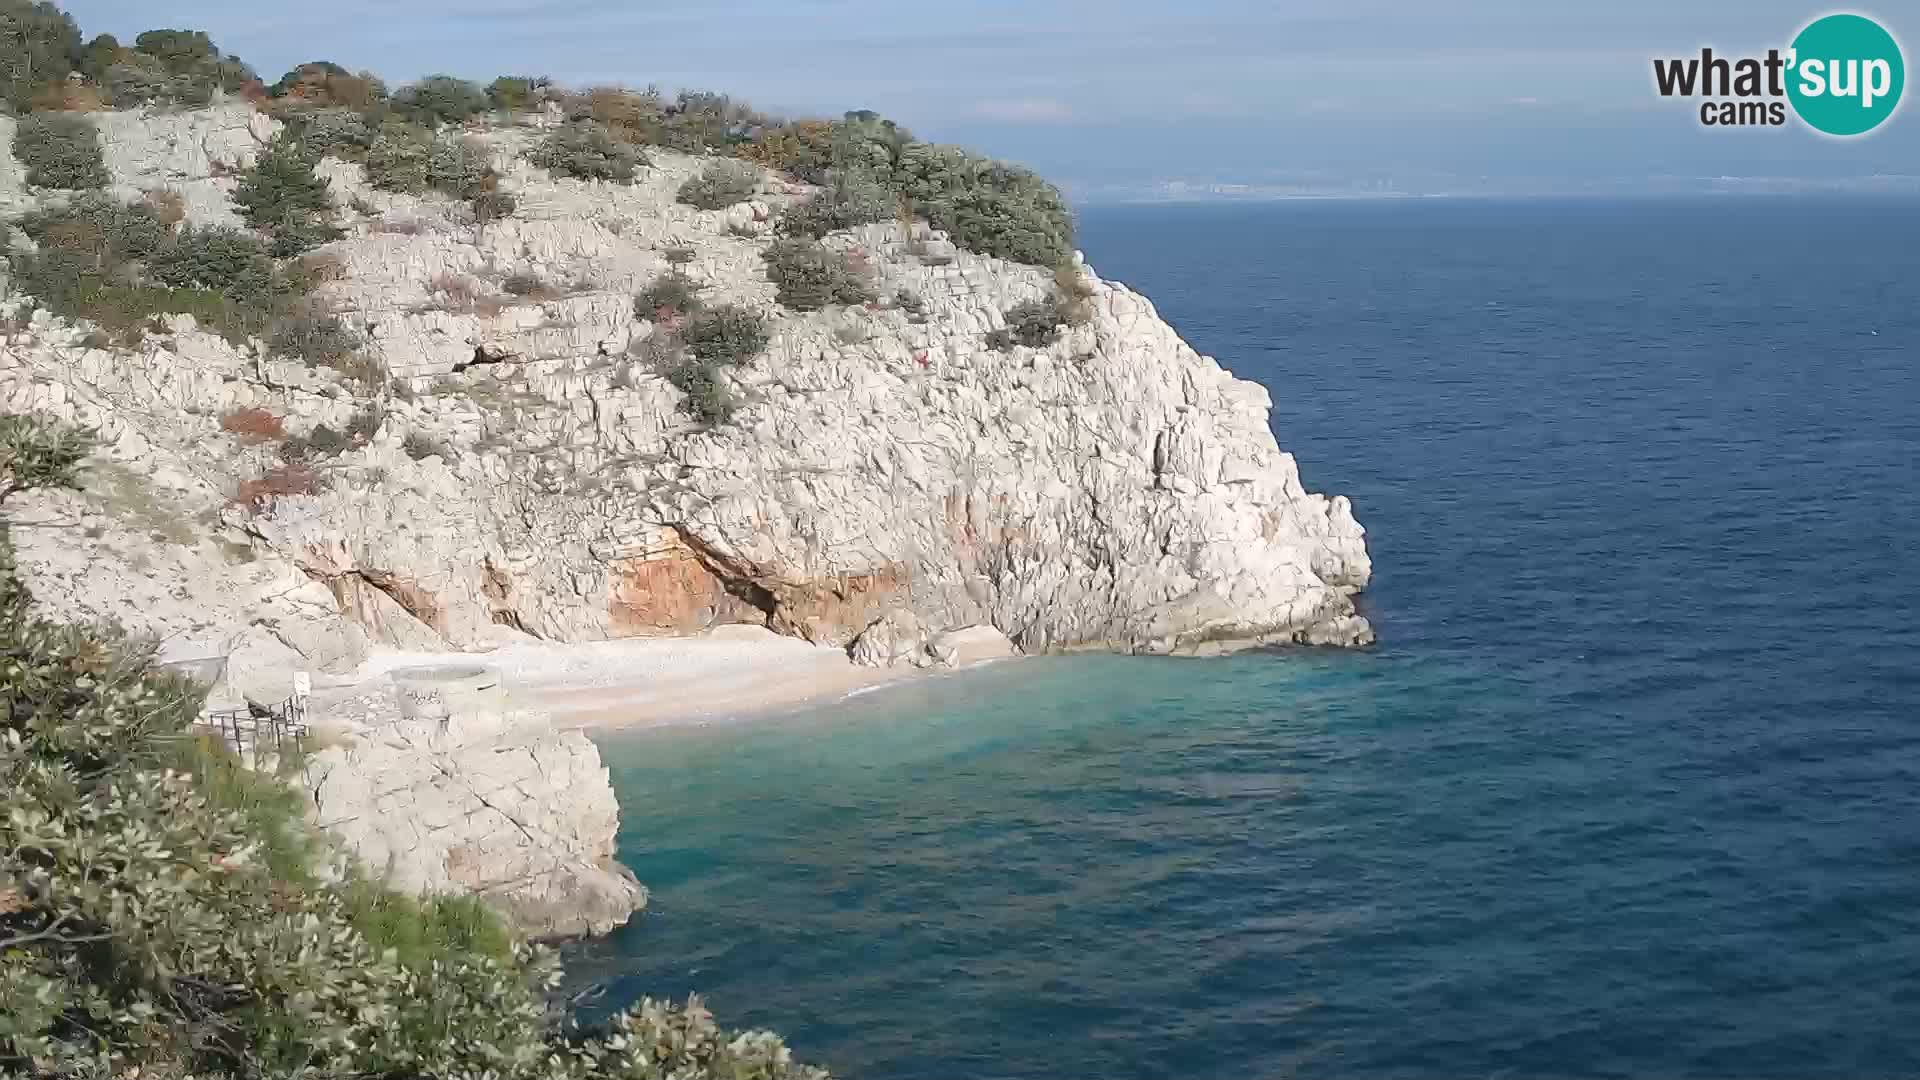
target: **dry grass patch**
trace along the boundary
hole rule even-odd
[[[282,440],[286,435],[283,419],[263,408],[251,407],[231,411],[221,416],[220,425],[222,431],[239,436],[245,441],[253,443]]]
[[[140,204],[150,209],[162,224],[170,227],[184,221],[187,215],[184,197],[179,192],[169,189],[145,191],[139,200]]]

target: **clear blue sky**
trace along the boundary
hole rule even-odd
[[[1920,175],[1920,107],[1910,101],[1878,134],[1844,144],[1797,129],[1706,130],[1686,103],[1659,100],[1651,91],[1650,58],[1715,49],[1763,54],[1827,8],[1801,0],[1125,0],[924,5],[876,0],[710,0],[688,3],[593,0],[70,0],[84,31],[129,35],[156,25],[206,29],[270,80],[301,60],[328,59],[399,82],[438,70],[482,80],[504,72],[550,74],[567,83],[619,82],[725,90],[769,110],[830,115],[864,106],[897,118],[920,134],[1024,161],[1083,192],[1176,180],[1341,187],[1391,184],[1402,190],[1560,190],[1596,184],[1632,190],[1725,176],[1829,179],[1880,174]],[[1911,65],[1920,36],[1920,4],[1883,0],[1866,8],[1902,37]]]

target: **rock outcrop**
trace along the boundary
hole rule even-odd
[[[659,150],[632,186],[556,179],[522,159],[538,125],[480,132],[518,209],[510,219],[479,224],[464,203],[374,191],[355,163],[324,161],[348,235],[317,254],[318,302],[363,338],[379,380],[275,357],[260,341],[230,342],[185,316],[161,317],[133,350],[37,310],[0,280],[0,410],[41,413],[96,429],[101,441],[88,491],[35,496],[14,541],[38,603],[58,617],[115,622],[162,641],[162,660],[224,659],[224,689],[260,704],[285,699],[292,668],[348,673],[380,646],[412,651],[688,633],[741,622],[841,648],[860,664],[942,666],[1017,650],[1199,651],[1252,642],[1364,645],[1373,633],[1352,602],[1371,574],[1363,533],[1345,498],[1308,493],[1268,426],[1269,394],[1190,348],[1144,298],[1080,265],[1089,316],[1044,347],[989,347],[1009,308],[1050,295],[1053,273],[962,251],[925,225],[872,224],[825,238],[866,271],[880,302],[802,314],[779,306],[763,258],[778,211],[812,190],[766,174],[754,199],[723,211],[697,211],[674,197],[705,162]],[[580,933],[622,922],[645,893],[610,862],[615,806],[593,745],[482,701],[457,716],[389,701],[310,773],[318,820],[410,889],[475,889],[539,933]],[[275,122],[241,104],[198,111],[96,115],[116,195],[172,191],[193,223],[231,225],[234,177],[273,135]],[[655,359],[662,325],[634,313],[633,294],[670,269],[669,252],[710,303],[742,304],[772,320],[769,347],[724,376],[741,407],[722,425],[697,423]],[[65,196],[30,189],[9,150],[14,122],[0,116],[0,214],[12,215]],[[320,461],[283,463],[279,441],[325,427],[358,436]]]
[[[266,409],[296,432],[321,422],[339,430],[363,404],[333,372],[265,358],[175,319],[135,355],[92,348],[84,331],[38,317],[11,337],[0,372],[0,404],[67,415],[108,432],[107,456],[145,480],[152,505],[189,515],[193,554],[159,550],[152,529],[101,516],[100,551],[29,543],[26,562],[68,579],[43,592],[51,605],[137,621],[215,649],[249,627],[265,626],[298,652],[318,632],[334,665],[371,642],[485,647],[511,634],[566,641],[687,632],[726,621],[753,621],[878,662],[923,662],[927,650],[905,640],[978,624],[998,628],[1026,652],[1072,647],[1175,652],[1230,642],[1366,643],[1372,634],[1351,603],[1371,572],[1362,533],[1345,498],[1308,493],[1267,426],[1268,394],[1188,347],[1143,298],[1090,272],[1092,318],[1047,347],[995,351],[984,342],[1012,305],[1047,295],[1048,272],[956,250],[939,233],[875,224],[827,238],[866,264],[882,298],[910,294],[920,302],[796,314],[777,307],[760,258],[774,214],[807,190],[769,176],[754,202],[708,213],[677,204],[673,192],[702,162],[663,152],[631,187],[552,178],[518,157],[535,130],[508,127],[485,136],[521,209],[511,220],[475,225],[457,203],[373,191],[352,163],[325,162],[340,201],[354,201],[350,237],[324,249],[341,272],[323,293],[396,378],[374,437],[323,465],[319,489],[233,504],[238,483],[271,469],[270,448],[221,431],[221,417],[243,408]],[[732,376],[744,405],[729,424],[703,428],[644,357],[654,324],[634,317],[630,295],[665,270],[672,248],[692,250],[686,270],[712,300],[742,303],[778,318],[771,347]],[[215,194],[271,132],[265,117],[233,105],[165,117],[107,116],[105,146],[118,189],[182,188],[195,218],[228,220]],[[140,561],[204,562],[220,597],[157,598],[133,612],[108,565]],[[551,287],[534,298],[504,292],[506,274],[533,274]],[[0,191],[16,204],[29,194],[0,153]],[[352,628],[311,631],[305,613]]]
[[[401,669],[392,675],[393,702],[360,700],[351,704],[374,723],[343,722],[337,709],[326,736],[339,744],[313,753],[304,770],[317,821],[396,888],[419,894],[469,893],[480,896],[533,936],[556,937],[603,933],[624,923],[647,901],[647,892],[613,857],[619,807],[594,744],[578,733],[556,733],[544,715],[512,711],[498,671],[478,666]]]

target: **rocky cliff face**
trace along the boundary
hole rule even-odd
[[[559,937],[603,933],[620,926],[647,903],[647,892],[613,859],[619,809],[596,747],[580,733],[555,733],[543,715],[512,709],[499,672],[477,666],[404,669],[362,697],[329,708],[327,730],[333,745],[314,753],[303,768],[318,824],[335,835],[369,868],[397,889],[423,894],[468,893],[484,898],[532,936]]]
[[[775,214],[808,190],[768,175],[753,202],[709,213],[675,203],[674,192],[702,163],[662,151],[632,187],[554,179],[518,156],[538,130],[511,126],[484,135],[520,208],[513,219],[474,225],[458,203],[375,192],[352,163],[325,162],[351,235],[327,248],[343,273],[322,292],[395,378],[374,437],[321,465],[325,490],[238,503],[239,483],[272,467],[272,447],[222,430],[223,415],[263,408],[297,433],[318,422],[342,428],[368,396],[329,371],[266,358],[173,318],[134,353],[97,349],[85,330],[37,315],[11,333],[0,361],[0,408],[45,411],[101,428],[107,490],[48,506],[74,528],[23,532],[23,561],[43,602],[72,615],[113,617],[168,638],[175,655],[288,648],[327,670],[353,665],[372,643],[474,649],[520,634],[565,641],[690,632],[718,622],[754,621],[879,662],[928,661],[927,643],[941,631],[990,624],[1028,651],[1083,647],[1173,652],[1225,641],[1365,644],[1372,632],[1351,605],[1371,567],[1347,499],[1308,493],[1267,426],[1268,394],[1188,347],[1141,296],[1091,275],[1093,318],[1047,347],[993,351],[983,340],[1009,307],[1047,294],[1047,272],[955,250],[941,235],[888,223],[835,234],[826,243],[859,254],[884,297],[917,295],[924,315],[891,305],[798,314],[777,307],[761,258]],[[771,347],[734,372],[744,407],[716,428],[694,423],[644,356],[653,324],[634,318],[631,295],[667,269],[666,251],[685,247],[710,300],[743,303],[777,318]],[[193,219],[230,221],[227,175],[261,146],[273,124],[245,106],[167,115],[107,114],[101,121],[117,191],[179,190]],[[0,208],[18,211],[43,198],[24,187],[0,117]],[[503,291],[508,274],[535,274],[550,287],[530,297]],[[450,452],[415,459],[425,438]]]

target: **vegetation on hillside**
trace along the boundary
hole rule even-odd
[[[203,33],[161,29],[139,35],[130,49],[105,35],[85,43],[72,19],[48,3],[0,2],[0,99],[16,112],[110,105],[200,103],[217,90],[244,93],[287,121],[310,153],[367,159],[375,184],[394,191],[440,190],[472,201],[491,189],[490,172],[445,131],[495,112],[511,115],[551,103],[570,122],[529,155],[535,162],[565,176],[622,181],[630,179],[645,147],[744,159],[827,189],[786,215],[781,231],[814,238],[834,229],[887,220],[902,204],[968,250],[1035,265],[1055,266],[1072,254],[1072,216],[1059,191],[1030,171],[959,148],[919,142],[908,130],[869,111],[851,111],[838,120],[780,120],[723,94],[600,86],[568,91],[539,76],[500,76],[485,87],[450,75],[433,75],[390,92],[378,77],[322,59],[297,66],[267,88]],[[742,172],[715,167],[683,194],[695,206],[725,206],[751,193]]]
[[[760,172],[747,163],[731,159],[722,159],[712,163],[698,175],[689,179],[682,185],[677,194],[678,201],[701,210],[721,210],[746,201],[759,189]]]
[[[282,135],[260,154],[232,197],[244,221],[269,237],[271,254],[280,257],[295,256],[338,238],[344,234],[331,220],[335,208],[327,181],[315,175],[316,155],[299,141]]]
[[[217,742],[194,735],[201,690],[152,666],[146,648],[111,632],[53,624],[36,616],[15,570],[8,527],[0,517],[0,777],[0,1074],[53,1078],[150,1077],[251,1078],[293,1076],[574,1080],[675,1077],[684,1080],[813,1080],[825,1074],[794,1063],[776,1035],[722,1032],[696,998],[683,1007],[645,1000],[597,1030],[581,1031],[550,1009],[543,995],[557,975],[550,957],[516,941],[478,901],[456,898],[422,901],[395,894],[355,869],[332,875],[325,841],[305,824],[300,797],[277,778],[241,767]],[[77,488],[89,440],[71,429],[22,416],[0,415],[0,504],[34,488]]]
[[[139,34],[130,47],[107,33],[85,41],[75,20],[52,4],[33,0],[0,0],[0,101],[19,114],[35,109],[86,109],[103,107],[188,106],[207,104],[217,91],[236,92],[259,87],[251,69],[241,59],[222,53],[204,32],[160,28]]]
[[[152,667],[147,649],[110,631],[54,625],[31,612],[0,508],[0,1076],[598,1078],[781,1080],[824,1075],[794,1063],[775,1035],[722,1033],[696,999],[682,1008],[646,1000],[599,1031],[577,1031],[547,1006],[551,959],[517,941],[475,900],[400,897],[337,858],[303,820],[301,799],[278,778],[250,771],[192,730],[201,691]],[[597,87],[568,91],[539,76],[501,76],[485,86],[441,74],[398,88],[325,59],[302,63],[268,86],[203,32],[175,29],[86,39],[70,16],[42,0],[0,0],[0,107],[20,117],[12,147],[33,185],[76,192],[15,222],[34,244],[10,250],[11,284],[60,317],[91,320],[115,344],[134,344],[162,314],[185,313],[237,341],[260,340],[274,353],[356,372],[360,337],[312,298],[328,256],[311,252],[341,235],[331,190],[314,166],[326,154],[361,162],[376,188],[465,199],[480,223],[515,213],[485,150],[462,127],[551,105],[565,121],[527,155],[558,175],[629,182],[653,148],[714,158],[678,195],[690,206],[718,210],[752,197],[769,168],[820,190],[783,214],[766,262],[782,303],[799,310],[876,301],[864,267],[818,239],[842,228],[921,217],[973,252],[1042,265],[1059,265],[1072,250],[1072,219],[1059,192],[1027,170],[927,142],[872,112],[787,122],[720,94]],[[189,224],[180,195],[157,191],[131,203],[112,197],[92,109],[200,106],[223,94],[240,94],[287,125],[238,180],[232,199],[247,229]],[[675,269],[636,297],[636,313],[656,324],[646,348],[698,421],[722,423],[736,408],[730,372],[768,347],[768,318],[741,306],[704,303],[695,282]],[[76,488],[89,443],[79,432],[30,418],[0,414],[0,503],[36,488]],[[281,439],[285,478],[313,477],[297,468],[372,435],[380,415],[363,410],[343,432],[320,426]],[[1050,311],[1012,319],[1023,339],[1049,340],[1073,314],[1056,299]],[[452,450],[414,434],[407,454],[451,458]],[[265,422],[232,415],[234,430]]]
[[[636,169],[647,164],[646,159],[633,145],[619,138],[605,125],[590,119],[568,121],[556,128],[536,147],[526,155],[531,162],[550,171],[585,180],[605,180],[626,184],[633,179]]]
[[[76,190],[104,187],[109,181],[97,131],[89,120],[81,115],[66,113],[37,113],[23,118],[14,133],[13,154],[25,168],[27,184],[43,187]]]
[[[796,238],[777,239],[767,252],[768,279],[776,285],[777,298],[781,304],[799,311],[814,311],[833,304],[853,305],[872,302],[876,296],[866,277],[847,255],[827,248],[816,241]]]

